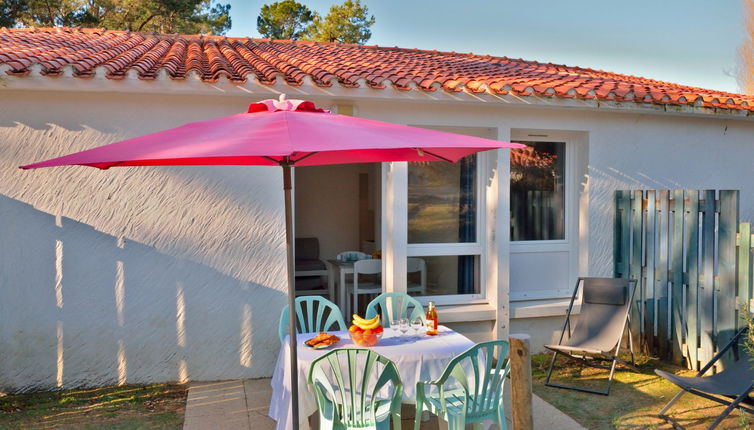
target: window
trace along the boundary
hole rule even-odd
[[[519,149],[512,149],[510,154],[511,164],[510,190],[511,234],[511,241],[540,241],[565,239],[565,192],[565,152],[566,146],[564,142],[533,142],[521,141],[528,147]]]
[[[439,296],[480,295],[480,271],[481,249],[478,226],[481,218],[478,161],[478,155],[471,155],[454,164],[431,162],[411,162],[408,166],[408,252],[410,259],[421,259],[426,272],[423,277],[409,261],[408,286],[409,294],[416,296]]]
[[[410,295],[417,296],[439,296],[463,294],[479,294],[479,265],[480,255],[441,255],[439,256],[430,256],[408,257],[407,288]],[[424,267],[420,264],[412,264],[412,260],[423,262]],[[425,273],[420,272],[425,269]]]
[[[511,185],[509,189],[511,218],[510,269],[509,275],[510,289],[509,298],[510,302],[569,298],[573,291],[573,283],[582,270],[579,261],[579,220],[587,206],[580,206],[579,180],[587,171],[586,153],[582,150],[588,141],[588,135],[582,132],[533,129],[511,129],[511,140],[525,144],[526,148],[510,152]]]
[[[476,220],[477,202],[476,171],[476,156],[471,155],[454,164],[435,162],[410,162],[408,172],[408,243],[441,243],[476,242]]]

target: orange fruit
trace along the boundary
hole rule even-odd
[[[355,325],[351,325],[348,331],[351,333],[357,333],[355,332],[359,331],[359,327]]]
[[[383,333],[384,330],[382,326],[378,326],[375,330],[374,328],[374,333]]]
[[[365,331],[364,329],[363,335],[365,336],[369,336],[373,334],[371,333],[373,333],[371,329],[367,329]]]

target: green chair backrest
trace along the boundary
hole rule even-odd
[[[314,389],[320,413],[320,428],[376,428],[377,420],[375,413],[378,408],[377,402],[389,401],[391,405],[390,409],[392,414],[399,414],[400,410],[403,388],[396,365],[389,359],[368,349],[360,348],[339,348],[331,351],[312,362],[309,373],[308,382]],[[328,422],[326,426],[322,421]]]
[[[347,327],[340,310],[336,304],[320,296],[307,296],[296,298],[295,302],[297,325],[297,333],[315,333],[333,330],[342,331],[346,331]],[[282,343],[289,330],[289,322],[288,307],[286,304],[281,313],[279,325],[279,336]]]
[[[460,385],[464,392],[466,400],[465,404],[467,417],[495,413],[501,405],[505,379],[510,370],[508,357],[509,349],[509,343],[505,340],[494,340],[478,344],[451,360],[437,383],[443,387],[452,382],[456,386]]]
[[[424,321],[425,317],[424,309],[419,301],[405,293],[399,292],[393,292],[391,293],[383,293],[378,296],[369,303],[366,310],[366,319],[370,319],[374,317],[379,313],[381,318],[381,325],[386,328],[390,326],[391,319],[398,318],[408,318],[412,320],[420,316]]]

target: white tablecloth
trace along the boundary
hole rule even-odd
[[[444,326],[439,326],[439,334],[435,336],[421,335],[421,339],[404,342],[395,337],[393,329],[386,329],[382,339],[379,344],[371,349],[393,361],[397,366],[403,385],[403,402],[413,404],[415,400],[416,382],[421,381],[430,381],[439,378],[450,360],[475,344],[468,338]],[[299,343],[298,352],[300,429],[308,428],[307,418],[317,410],[315,395],[306,382],[311,362],[334,348],[347,347],[356,347],[347,332],[334,332],[342,339],[336,346],[322,350],[314,350],[303,346],[302,342],[311,338],[315,334],[301,334],[297,336]],[[277,430],[291,429],[291,387],[289,371],[290,367],[290,351],[287,336],[281,347],[273,376],[271,381],[272,393],[269,416],[277,421]]]

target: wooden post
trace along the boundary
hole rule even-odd
[[[532,377],[530,348],[530,336],[525,334],[512,334],[509,339],[510,343],[511,387],[511,402],[512,408],[511,415],[513,430],[533,430],[532,395]]]

